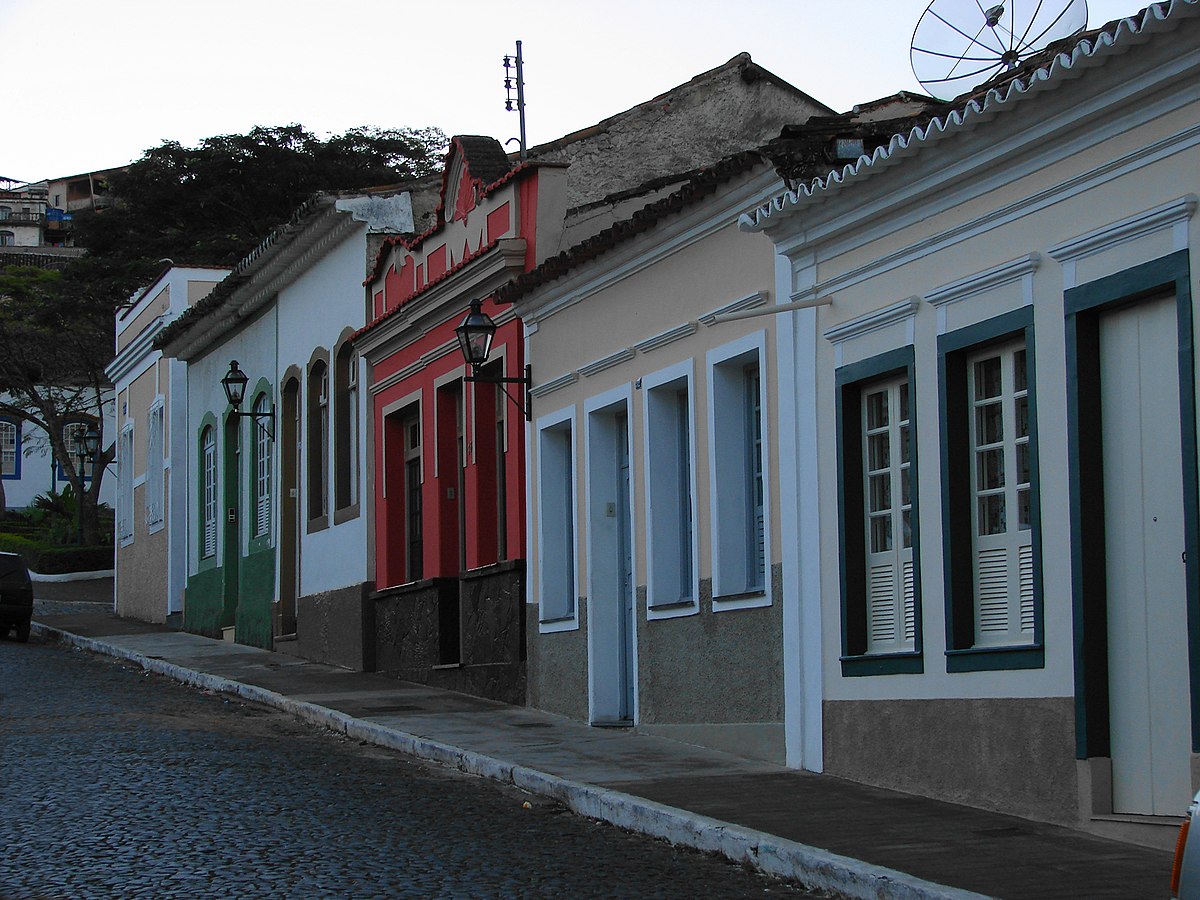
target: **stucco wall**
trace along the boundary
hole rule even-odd
[[[860,782],[1040,820],[1071,824],[1077,819],[1077,776],[1074,755],[1074,710],[1071,698],[992,699],[826,701],[824,705],[826,772]]]
[[[533,707],[582,721],[588,721],[587,652],[587,601],[584,596],[577,599],[578,616],[580,624],[579,629],[540,635],[538,606],[527,603],[526,615],[528,642],[528,704]]]
[[[132,543],[117,548],[115,589],[117,614],[121,616],[159,623],[165,621],[167,610],[167,577],[168,531],[162,528],[150,534],[145,524],[145,485],[139,485],[134,490],[134,539]]]

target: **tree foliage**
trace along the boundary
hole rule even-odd
[[[145,151],[141,158],[108,180],[112,206],[75,214],[75,240],[88,254],[70,263],[63,272],[11,267],[0,269],[0,397],[8,397],[0,409],[45,429],[55,457],[80,499],[84,515],[94,526],[100,478],[84,486],[63,446],[62,425],[83,413],[94,415],[107,382],[103,373],[114,352],[114,311],[161,271],[165,260],[181,264],[233,265],[287,219],[307,198],[318,191],[345,192],[402,183],[436,172],[447,138],[438,128],[400,129],[357,128],[323,139],[295,124],[207,138],[192,148],[171,140]],[[105,437],[98,472],[113,458],[113,447]]]

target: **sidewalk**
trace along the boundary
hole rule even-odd
[[[560,717],[400,681],[382,675],[354,672],[117,617],[100,605],[50,604],[35,616],[34,632],[97,652],[132,660],[148,669],[191,684],[265,703],[355,738],[410,753],[550,797],[581,814],[739,860],[764,870],[853,897],[967,897],[981,894],[1009,898],[1167,898],[1170,854],[1110,841],[1066,829],[752,761],[664,739],[583,725]]]

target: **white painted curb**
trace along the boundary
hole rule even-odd
[[[69,582],[100,579],[102,578],[115,577],[115,569],[84,572],[73,572],[57,574],[41,574],[31,571],[29,573],[31,581],[38,582]]]
[[[35,622],[31,624],[35,633],[85,650],[134,662],[144,669],[196,687],[229,694],[277,708],[302,720],[368,742],[519,788],[557,801],[576,813],[702,851],[714,852],[767,873],[856,900],[984,900],[984,895],[937,884],[907,874],[610,789],[569,780],[357,718],[338,711],[286,697],[274,691],[201,672]]]

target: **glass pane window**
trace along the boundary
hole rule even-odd
[[[19,442],[18,438],[19,432],[17,424],[6,420],[0,420],[0,474],[7,476],[15,476],[17,472],[17,464],[19,449]]]
[[[204,429],[201,439],[202,503],[202,542],[201,553],[202,557],[211,557],[216,553],[217,499],[217,482],[215,429],[210,426]]]
[[[257,538],[267,535],[269,531],[271,508],[271,475],[272,453],[270,436],[266,425],[267,417],[270,413],[268,400],[266,394],[260,394],[256,400],[253,408],[256,418],[252,420],[255,436],[254,474],[255,494],[255,522],[254,533]]]
[[[868,625],[867,653],[890,653],[911,651],[915,646],[915,608],[912,543],[912,510],[909,387],[905,378],[867,386],[862,393],[863,479],[865,506]]]
[[[1022,626],[1032,608],[1032,580],[1021,576],[1022,567],[1029,568],[1031,556],[1031,459],[1027,356],[1023,341],[985,349],[970,359],[967,368],[968,392],[972,405],[969,428],[975,568],[976,645],[999,646],[1027,642],[1032,639],[1032,631]]]

